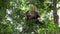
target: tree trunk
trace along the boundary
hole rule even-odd
[[[52,5],[53,11],[54,22],[56,25],[57,27],[58,25],[59,16],[57,14],[57,7],[56,9],[57,0],[54,0],[53,3],[53,7]],[[57,34],[55,31],[54,34]]]
[[[58,27],[58,22],[59,16],[57,14],[57,8],[56,7],[57,1],[55,0],[53,2],[53,8],[52,6],[53,10],[53,14],[54,18],[54,22]]]

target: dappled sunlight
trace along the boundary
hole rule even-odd
[[[9,14],[11,14],[12,10],[8,9],[6,9],[6,13]]]
[[[20,24],[19,23],[16,29],[21,32],[22,32],[22,25]]]
[[[59,9],[57,13],[59,17],[59,28],[60,26],[60,11]]]
[[[0,0],[0,34],[60,34],[60,0]],[[59,24],[56,26],[56,24]],[[59,18],[58,18],[59,15]],[[58,22],[59,21],[59,23]],[[58,26],[59,25],[59,27]],[[59,20],[58,20],[59,19]]]

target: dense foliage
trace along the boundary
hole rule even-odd
[[[54,16],[53,16],[53,11],[52,10],[53,10],[52,4],[54,4],[54,2],[57,3],[60,2],[60,0],[48,1],[48,0],[0,0],[0,34],[60,34],[60,28],[56,25],[56,23],[54,23]],[[26,14],[27,11],[30,11],[30,13],[32,13],[34,5],[36,6],[41,17],[41,22],[44,23],[44,25],[39,27],[36,23],[33,23],[33,21],[27,21],[25,20]],[[59,7],[58,8],[56,7],[57,10],[60,9]],[[52,2],[53,2],[53,3]],[[58,24],[58,23],[57,24]]]

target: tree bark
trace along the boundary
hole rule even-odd
[[[58,25],[58,21],[59,17],[57,14],[57,7],[56,9],[57,0],[54,0],[53,3],[53,7],[52,5],[53,12],[54,22],[57,26]]]

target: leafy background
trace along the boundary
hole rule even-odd
[[[59,16],[58,17],[56,16],[53,15],[59,15],[58,13],[59,13],[60,8],[59,4],[60,5],[59,1],[60,3],[60,0],[0,0],[0,34],[60,34],[60,27],[58,26],[59,24]],[[33,9],[33,5],[36,5],[38,9],[38,11],[41,16],[41,20],[44,24],[44,26],[38,27],[37,28],[37,24],[33,23],[32,23],[30,20],[28,24],[25,19],[26,15],[26,11],[30,11],[31,14],[33,10],[31,9]],[[53,21],[56,19],[58,21]],[[56,18],[55,19],[55,17],[56,17]],[[58,25],[57,26],[57,24],[58,24]]]

